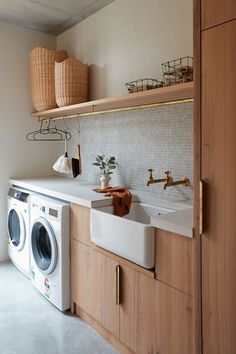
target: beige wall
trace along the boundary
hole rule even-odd
[[[56,43],[55,37],[15,27],[0,23],[0,41],[1,45],[0,66],[0,166],[1,164],[0,173],[0,261],[7,259],[7,248],[6,219],[7,209],[6,198],[8,187],[8,181],[10,177],[23,177],[47,175],[51,172],[51,165],[55,157],[55,147],[50,143],[30,143],[25,138],[26,133],[31,130],[38,128],[38,123],[28,115],[32,110],[30,93],[28,60],[28,56],[31,49],[36,46],[43,46],[54,50]]]
[[[77,57],[90,64],[90,99],[102,98],[126,93],[125,82],[147,77],[156,78],[161,78],[161,63],[171,59],[192,54],[192,1],[188,0],[115,0],[114,2],[57,37],[57,45],[58,49],[66,48],[70,55]]]

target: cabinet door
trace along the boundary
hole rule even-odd
[[[158,312],[157,317],[158,321],[157,328],[158,328],[159,354],[193,354],[193,324],[192,297],[181,292],[158,281],[157,280],[156,287],[157,304]]]
[[[147,277],[139,273],[138,275],[137,294],[137,311],[138,315],[137,322],[137,354],[193,354],[192,343],[192,330],[193,326],[192,305],[192,297],[153,279]]]
[[[185,237],[166,231],[160,230],[156,230],[156,264],[155,266],[157,279],[171,286],[188,294],[193,295],[193,250],[193,241],[191,238]]]
[[[90,251],[90,307],[90,315],[103,325],[106,329],[112,333],[115,337],[119,338],[119,305],[117,302],[117,291],[118,293],[117,284],[117,267],[119,267],[119,263],[107,256],[102,254],[91,248]]]
[[[86,207],[79,205],[75,204],[71,204],[71,235],[72,239],[79,241],[84,244],[89,245],[90,245],[90,209]]]
[[[157,281],[142,274],[138,272],[137,281],[137,309],[136,307],[137,315],[137,354],[165,354],[160,351],[159,338],[158,318],[159,316],[159,306],[157,292]]]
[[[201,0],[201,15],[202,29],[204,29],[218,25],[236,18],[236,1],[234,0]]]
[[[78,305],[84,310],[90,314],[90,296],[91,292],[90,287],[90,248],[87,246],[75,240],[72,240],[72,270],[71,268],[72,276],[72,303],[76,303]]]
[[[137,350],[137,279],[138,273],[133,269],[121,263],[120,276],[120,341],[130,348],[135,354]]]
[[[236,164],[236,78],[234,70],[236,59],[236,20],[206,31],[202,35],[202,172],[202,177],[204,184],[204,223],[202,239],[202,283],[203,325],[203,332],[204,354],[222,353],[227,354],[236,353],[236,265],[236,186],[235,182]]]

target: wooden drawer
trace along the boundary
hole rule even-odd
[[[90,245],[90,208],[75,204],[71,204],[71,235],[72,239],[79,241],[84,244],[89,245]]]
[[[193,244],[192,239],[169,232],[156,229],[156,260],[155,262],[156,278],[161,281],[171,286],[188,294],[193,295]]]

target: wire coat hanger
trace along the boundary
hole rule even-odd
[[[58,141],[67,140],[67,141],[71,139],[71,135],[68,131],[56,128],[56,123],[52,128],[51,124],[51,120],[49,120],[47,125],[48,126],[44,127],[44,120],[42,120],[40,125],[40,129],[31,132],[26,135],[26,139],[29,141]]]

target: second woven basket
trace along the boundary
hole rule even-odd
[[[58,106],[61,107],[75,104],[80,103],[87,101],[88,97],[88,65],[81,62],[75,58],[69,58],[60,63],[56,62],[55,65],[55,87],[56,101]]]

